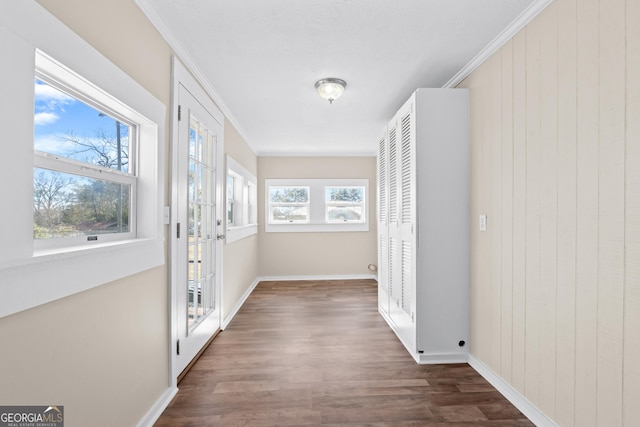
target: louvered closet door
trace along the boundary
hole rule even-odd
[[[400,175],[399,162],[400,164],[398,133],[398,122],[395,118],[389,125],[388,134],[388,184],[389,224],[388,228],[389,232],[388,248],[389,254],[389,316],[395,324],[401,317],[402,290],[401,259],[400,220]]]
[[[378,300],[379,308],[388,315],[389,307],[389,235],[388,218],[389,214],[388,203],[388,141],[386,129],[384,135],[379,139],[378,144],[377,174],[378,178],[378,279]]]
[[[414,105],[413,98],[399,111],[398,136],[398,172],[399,216],[398,220],[399,226],[399,239],[398,258],[397,262],[400,270],[400,311],[397,323],[400,329],[400,333],[414,346],[416,333],[416,278],[415,274],[416,244],[415,233],[416,211],[416,146]]]

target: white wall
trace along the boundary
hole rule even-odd
[[[168,386],[168,353],[166,272],[164,268],[156,268],[137,275],[0,319],[0,340],[2,347],[0,358],[0,405],[64,405],[65,425],[70,427],[110,425],[133,426],[140,420]]]
[[[471,353],[561,426],[636,426],[640,417],[640,286],[640,74],[640,3],[636,0],[557,0],[460,85],[471,89],[472,276]],[[484,212],[489,216],[488,232],[478,232],[477,217]]]
[[[223,322],[231,315],[243,296],[259,276],[258,267],[259,254],[258,249],[258,235],[253,235],[231,243],[225,243],[224,248],[222,315]],[[230,156],[255,176],[257,176],[258,162],[257,156],[229,121],[225,121],[225,153]]]

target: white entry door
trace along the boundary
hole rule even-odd
[[[222,143],[223,126],[208,109],[203,106],[182,83],[177,83],[178,119],[178,133],[177,146],[173,151],[174,158],[173,184],[175,217],[172,222],[173,227],[172,276],[174,295],[173,302],[174,306],[175,347],[173,373],[177,376],[191,361],[220,327],[220,291],[221,239],[221,186],[218,181],[219,159],[218,145]]]

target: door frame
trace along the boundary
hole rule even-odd
[[[178,283],[177,272],[173,265],[178,259],[177,252],[179,248],[176,241],[178,196],[177,191],[179,178],[176,172],[178,168],[179,126],[178,122],[179,106],[178,97],[180,84],[187,89],[196,99],[221,125],[221,133],[218,137],[216,148],[216,199],[216,219],[224,220],[223,204],[224,162],[224,116],[209,96],[178,58],[172,56],[172,63],[171,106],[170,131],[171,135],[170,192],[171,204],[169,210],[170,214],[168,243],[169,247],[169,259],[167,265],[167,271],[169,283],[169,296],[168,300],[170,316],[169,364],[170,384],[173,388],[177,386],[177,379],[181,372],[177,372],[178,366],[176,361],[177,331],[178,312],[177,307]],[[216,251],[215,298],[220,326],[222,321],[222,292],[223,240],[216,240]],[[182,116],[183,120],[189,119]]]

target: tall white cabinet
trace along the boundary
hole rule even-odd
[[[469,236],[470,232],[469,165],[469,103],[467,89],[418,89],[390,121],[378,143],[378,203],[379,311],[410,353],[418,363],[454,363],[467,361],[469,329]]]

